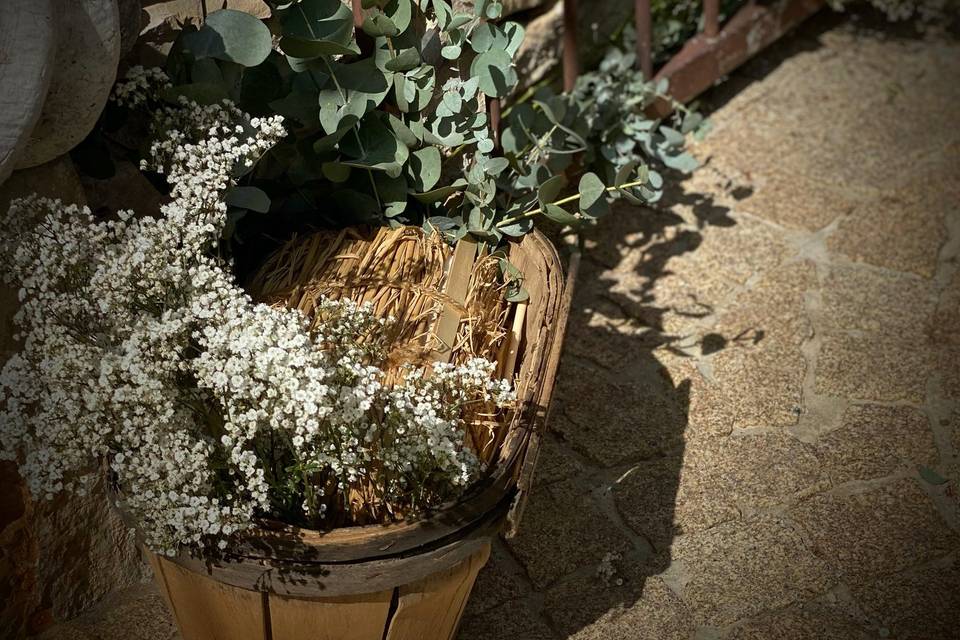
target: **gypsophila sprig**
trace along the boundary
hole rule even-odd
[[[231,177],[248,168],[285,134],[280,117],[250,118],[228,101],[200,107],[181,96],[178,104],[156,109],[152,127],[155,136],[142,167],[166,174],[172,198],[154,218],[121,211],[117,220],[97,220],[88,209],[34,196],[15,201],[0,222],[6,272],[18,288],[22,307],[15,318],[24,347],[4,366],[0,382],[0,449],[4,458],[18,459],[33,495],[49,498],[62,491],[84,492],[106,461],[120,493],[121,504],[136,519],[150,548],[162,553],[227,547],[231,535],[252,526],[258,517],[283,517],[322,527],[330,510],[347,515],[335,524],[388,520],[417,513],[456,496],[477,477],[480,464],[464,443],[463,408],[476,401],[507,405],[515,400],[508,383],[493,379],[493,365],[486,360],[435,366],[429,377],[412,370],[392,387],[384,386],[385,323],[366,305],[325,299],[313,331],[300,311],[254,303],[216,252],[228,217],[224,195],[234,183]],[[143,103],[165,84],[159,75],[140,76],[117,89],[117,102]]]

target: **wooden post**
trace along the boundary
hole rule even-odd
[[[719,33],[719,0],[704,0],[704,34],[709,38],[715,38]]]
[[[489,125],[493,135],[496,148],[499,152],[500,146],[501,107],[500,99],[493,98],[488,101],[488,111]]]
[[[563,49],[562,53],[563,67],[564,91],[572,91],[579,73],[579,66],[577,44],[577,0],[563,0]]]
[[[355,27],[358,28],[362,27],[364,16],[363,18],[362,0],[352,0],[352,8],[354,19]]]
[[[645,79],[650,80],[653,76],[652,51],[652,29],[651,6],[650,0],[635,0],[635,21],[637,61]]]

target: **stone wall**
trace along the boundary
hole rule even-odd
[[[19,638],[39,632],[57,621],[68,619],[88,608],[114,589],[128,586],[146,579],[148,574],[132,538],[112,511],[102,491],[98,490],[83,498],[64,496],[51,502],[34,503],[12,463],[0,464],[0,621],[0,638]],[[33,192],[71,202],[86,203],[86,197],[73,165],[66,156],[43,165],[14,173],[0,188],[0,209],[5,211],[11,199]],[[0,285],[0,362],[5,362],[15,350],[13,318],[17,307],[16,292]]]

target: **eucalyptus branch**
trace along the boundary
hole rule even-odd
[[[498,228],[502,228],[526,219],[535,217],[537,215],[544,213],[544,206],[538,208],[503,220],[495,225]],[[609,193],[639,186],[643,186],[648,183],[645,181],[635,181],[628,183],[606,187],[603,191]],[[575,201],[580,198],[580,194],[575,194],[547,204],[557,206],[561,206]]]

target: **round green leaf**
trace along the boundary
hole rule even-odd
[[[495,24],[487,22],[483,22],[476,27],[472,33],[470,39],[471,46],[476,53],[483,53],[495,48],[500,49],[505,49],[510,40],[507,35],[500,27]]]
[[[385,6],[385,11],[397,28],[400,33],[405,32],[411,23],[413,13],[412,8],[412,0],[393,0]]]
[[[502,13],[503,8],[502,4],[498,1],[495,0],[488,3],[485,10],[485,14],[488,19],[493,20],[499,19]]]
[[[519,48],[523,41],[525,34],[525,30],[523,26],[515,22],[508,22],[503,25],[503,28],[508,40],[505,49],[511,56],[515,56]]]
[[[375,13],[365,17],[362,26],[362,30],[368,35],[372,37],[393,37],[399,34],[400,32],[396,24],[388,17],[382,13]]]
[[[349,134],[340,141],[339,149],[349,157],[342,160],[344,165],[385,171],[392,175],[398,175],[408,158],[409,150],[380,119],[374,114],[370,114]]]
[[[506,51],[494,49],[483,53],[476,57],[471,66],[471,77],[477,79],[479,83],[479,89],[486,95],[492,97],[506,97],[519,81],[512,65],[512,57]]]
[[[257,66],[265,60],[272,49],[272,39],[269,29],[261,20],[245,12],[227,9],[222,9],[209,14],[201,28],[195,32],[184,34],[184,45],[197,59],[212,58],[236,63],[248,67]]]
[[[538,199],[543,206],[554,201],[567,184],[566,176],[562,175],[556,175],[548,179],[541,183],[538,189]]]
[[[579,219],[557,205],[551,204],[547,204],[543,209],[543,214],[551,220],[560,224],[567,225],[574,225],[578,223]]]
[[[410,176],[413,180],[413,187],[419,192],[429,192],[437,183],[440,177],[442,164],[440,152],[436,147],[430,146],[413,152],[410,157],[408,168]]]
[[[421,59],[420,55],[416,48],[411,47],[403,50],[396,57],[391,59],[385,63],[385,69],[390,71],[401,72],[409,71],[419,66]]]
[[[579,183],[579,192],[580,196],[579,205],[579,209],[583,214],[593,218],[597,218],[609,212],[609,206],[606,200],[606,190],[604,184],[595,173],[589,172],[583,175]]]
[[[284,12],[282,20],[283,37],[293,37],[301,40],[333,42],[347,47],[353,39],[353,15],[351,9],[338,0],[302,0],[293,4]]]
[[[226,192],[225,197],[225,202],[228,206],[251,210],[261,213],[265,213],[269,211],[271,202],[267,194],[257,187],[249,186],[235,186]]]

